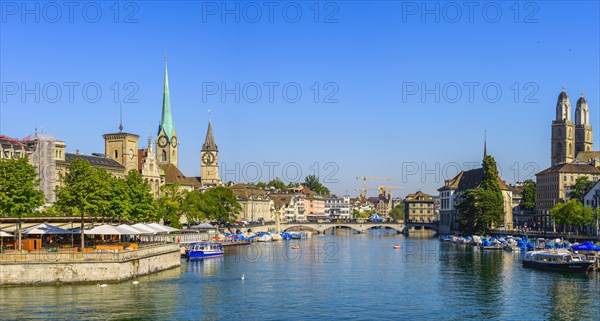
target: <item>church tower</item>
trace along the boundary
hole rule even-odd
[[[132,170],[138,171],[138,144],[139,136],[137,135],[123,132],[122,109],[121,112],[121,119],[118,133],[107,134],[103,135],[105,142],[105,157],[113,160],[125,167],[125,175]]]
[[[582,93],[576,104],[575,119],[575,156],[582,151],[591,151],[592,149],[593,139],[592,128],[589,122],[589,110],[587,101]]]
[[[172,116],[170,101],[170,94],[169,90],[167,66],[166,57],[165,58],[164,89],[163,95],[162,116],[157,138],[157,158],[160,165],[172,164],[178,168],[178,142],[175,128]]]
[[[563,89],[558,98],[556,109],[556,118],[552,123],[551,156],[551,166],[563,163],[569,163],[573,161],[575,156],[575,127],[570,117],[571,110],[569,98],[563,86]]]
[[[218,171],[218,148],[214,140],[212,126],[209,120],[208,128],[204,144],[201,151],[201,181],[203,185],[218,185],[220,182]]]

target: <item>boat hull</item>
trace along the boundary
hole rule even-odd
[[[223,256],[224,253],[221,251],[212,252],[198,251],[187,251],[187,256],[188,260],[197,260],[201,259],[214,258]]]
[[[574,262],[556,263],[540,262],[536,261],[524,260],[523,262],[523,266],[529,268],[541,269],[545,270],[567,272],[587,272],[590,267],[595,263],[593,262]]]

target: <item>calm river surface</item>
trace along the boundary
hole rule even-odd
[[[223,258],[189,263],[183,260],[181,268],[139,278],[140,284],[135,285],[130,281],[101,287],[90,285],[45,286],[0,288],[0,318],[4,320],[32,318],[43,319],[163,319],[181,320],[196,319],[219,320],[225,319],[242,320],[337,320],[360,319],[415,320],[600,320],[600,275],[572,275],[524,269],[518,261],[519,254],[500,251],[481,251],[469,246],[441,243],[436,239],[407,238],[401,235],[376,232],[367,234],[315,236],[308,240],[254,245],[232,249]],[[291,250],[290,244],[301,244],[301,250]],[[393,250],[394,244],[401,244],[401,250]]]

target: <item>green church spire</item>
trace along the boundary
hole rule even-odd
[[[170,95],[168,81],[167,62],[167,58],[165,55],[165,63],[164,84],[163,101],[161,122],[159,128],[159,135],[163,128],[169,140],[171,140],[173,135],[174,126],[171,109],[170,100]]]

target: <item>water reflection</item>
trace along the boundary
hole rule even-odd
[[[364,318],[394,319],[497,320],[597,320],[600,309],[600,276],[566,275],[523,268],[518,260],[518,254],[501,251],[482,251],[470,246],[441,243],[434,239],[417,239],[379,230],[363,234],[316,236],[306,241],[263,243],[229,249],[223,258],[188,262],[183,259],[181,268],[139,278],[140,284],[134,285],[128,281],[102,288],[95,285],[76,285],[0,288],[0,308],[4,318],[75,319],[164,319],[178,320],[197,319],[270,319],[337,320]],[[259,260],[248,258],[250,253],[262,253]],[[301,250],[291,250],[291,244],[300,244]],[[402,245],[400,250],[393,249],[394,244]],[[246,280],[239,280],[244,273]]]

